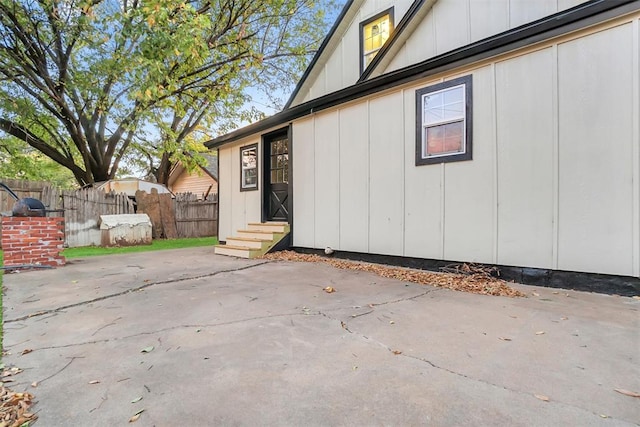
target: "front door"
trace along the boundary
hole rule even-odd
[[[292,204],[289,189],[290,188],[291,172],[289,159],[290,145],[287,129],[276,133],[265,136],[263,145],[265,150],[264,157],[265,161],[264,190],[264,214],[266,221],[274,221],[289,222]]]

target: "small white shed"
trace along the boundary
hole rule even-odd
[[[148,245],[152,243],[152,224],[148,214],[120,214],[118,215],[100,215],[101,246],[125,246]]]

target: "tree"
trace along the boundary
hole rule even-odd
[[[45,181],[50,183],[59,188],[73,188],[75,180],[71,172],[45,156],[41,153],[18,140],[12,137],[6,138],[0,138],[0,180],[7,178],[21,179],[35,181]]]
[[[329,3],[319,5],[309,0],[0,0],[0,130],[22,141],[72,172],[78,183],[84,184],[112,179],[127,157],[160,158],[152,166],[159,181],[165,183],[172,163],[181,158],[187,146],[196,147],[213,132],[222,132],[258,117],[255,109],[246,107],[250,97],[246,89],[252,87],[270,92],[274,87],[284,88],[293,84],[325,31],[322,15]]]

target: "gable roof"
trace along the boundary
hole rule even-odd
[[[341,37],[346,31],[350,22],[358,11],[364,0],[348,0],[345,4],[329,32],[321,44],[293,91],[290,97],[284,107],[285,110],[289,108],[295,99],[300,93],[303,88],[312,83],[313,78],[317,76],[322,65],[328,60],[330,55],[339,42]]]
[[[380,65],[386,66],[392,58],[402,46],[403,44],[418,26],[422,20],[433,7],[437,0],[415,0],[396,27],[389,38],[380,49],[363,72],[357,82],[367,80]]]
[[[298,105],[286,108],[279,113],[237,130],[213,139],[204,144],[209,148],[216,148],[263,131],[277,127],[304,116],[353,100],[477,61],[581,28],[636,10],[640,9],[640,0],[593,0],[520,26],[415,64],[381,75],[364,80],[359,80],[356,84]],[[404,33],[411,30],[408,19],[402,26],[408,28]],[[417,8],[413,15],[413,19],[418,16]],[[424,0],[422,7],[430,0]]]

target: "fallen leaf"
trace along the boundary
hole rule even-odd
[[[201,332],[201,329],[199,328],[195,330],[197,331],[195,332]]]
[[[73,282],[74,284],[79,282],[77,281],[79,280],[72,280],[72,284]]]
[[[31,349],[25,349],[20,353],[23,355],[25,355],[32,352],[34,351]]]
[[[35,387],[34,388],[38,386],[38,382],[36,381],[37,382],[33,382],[31,385],[31,387]]]
[[[98,380],[92,380],[88,382],[90,383],[88,384],[97,384],[101,382]]]
[[[600,417],[603,418],[609,418],[608,415],[602,414],[600,414]]]
[[[398,355],[402,354],[402,351],[397,350],[393,350],[392,352],[394,355]]]
[[[512,318],[517,318],[517,316],[513,315],[508,316]]]
[[[141,415],[145,410],[143,409],[134,414],[129,420],[129,423],[135,422],[139,419]]]
[[[566,317],[561,317],[561,320],[568,320],[568,318]]]
[[[614,389],[614,391],[632,397],[640,398],[640,393],[623,389]]]
[[[332,293],[336,291],[333,287],[328,286],[323,289],[326,293]]]
[[[512,339],[510,338],[502,337],[498,337],[499,340],[506,341],[512,341]]]
[[[532,295],[538,297],[536,296],[540,296],[538,293],[534,292],[532,292]]]
[[[540,400],[547,402],[550,400],[549,397],[548,397],[544,395],[534,394],[534,396]]]
[[[154,350],[154,346],[150,346],[143,348],[141,351],[141,353],[148,353]]]
[[[640,300],[640,296],[634,296],[631,298],[638,300]]]
[[[538,331],[534,334],[538,335],[542,335],[545,334],[545,331]]]
[[[553,291],[552,294],[559,294],[559,292],[555,291]]]
[[[388,324],[394,324],[396,323],[392,320],[388,322],[390,323]]]
[[[131,404],[136,403],[142,400],[144,398],[141,396],[139,397],[138,397],[132,400],[131,403],[133,403]]]

